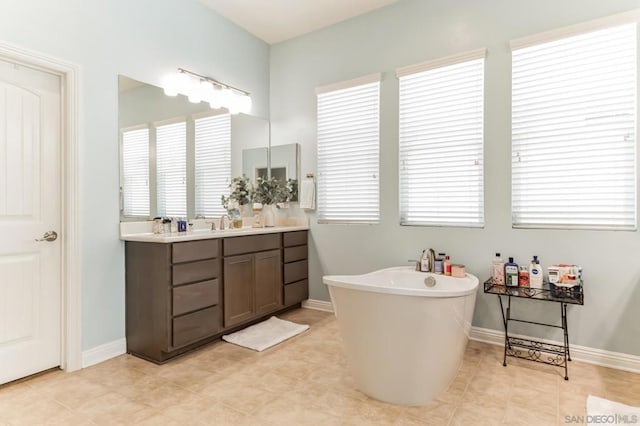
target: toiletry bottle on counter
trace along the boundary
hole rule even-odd
[[[450,260],[450,256],[446,254],[445,259],[443,263],[444,273],[444,274],[448,276],[451,276],[452,272],[452,266]]]
[[[518,286],[523,287],[529,287],[530,285],[529,280],[530,282],[530,276],[529,271],[526,265],[522,265],[519,267],[518,282]]]
[[[494,284],[501,285],[505,285],[504,267],[504,263],[501,257],[500,253],[496,253],[496,256],[493,261],[492,268],[492,280]]]
[[[518,272],[519,272],[517,263],[515,263],[513,257],[509,257],[508,261],[505,265],[504,274],[505,281],[507,286],[518,286]]]
[[[435,259],[434,264],[434,272],[438,274],[443,274],[444,272],[444,259],[445,253],[439,253],[438,255],[439,257]]]
[[[236,209],[233,216],[233,228],[242,228],[243,226],[243,220],[239,209]]]
[[[163,233],[170,233],[171,231],[171,219],[165,217],[165,218],[162,219],[163,229]]]
[[[153,233],[155,234],[159,234],[163,233],[163,222],[161,217],[154,217],[153,222]]]
[[[428,272],[429,270],[430,265],[429,264],[429,260],[425,250],[424,249],[421,257],[420,260],[420,271],[424,272]]]
[[[531,263],[530,270],[530,287],[535,288],[541,289],[543,286],[543,271],[537,256],[533,256],[533,259]]]

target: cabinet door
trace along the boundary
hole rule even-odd
[[[255,311],[256,315],[271,312],[283,306],[282,297],[283,287],[281,269],[281,253],[279,249],[255,254]]]
[[[254,278],[255,274],[254,259],[254,255],[242,255],[229,257],[224,259],[224,324],[225,328],[232,326],[252,318],[254,314]]]

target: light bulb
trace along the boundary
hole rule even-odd
[[[233,95],[232,91],[230,89],[225,87],[220,92],[220,100],[222,107],[228,108],[229,110],[230,106],[231,99]]]
[[[210,102],[214,95],[214,91],[213,86],[210,81],[202,80],[199,85],[199,90],[201,99],[206,102]]]
[[[163,82],[163,86],[165,95],[170,96],[177,96],[178,92],[177,77],[175,74],[171,74],[164,77]]]
[[[216,85],[212,85],[212,89],[211,96],[208,101],[211,108],[214,109],[218,109],[222,107],[221,87],[220,89],[220,87]]]
[[[239,109],[241,113],[248,114],[251,112],[252,106],[252,101],[250,96],[248,95],[242,95],[239,100]]]
[[[230,113],[234,115],[240,113],[241,111],[242,102],[241,97],[244,95],[241,95],[235,92],[232,92],[229,99],[229,104],[228,108]]]
[[[202,100],[202,95],[200,83],[200,79],[191,78],[190,86],[188,90],[187,95],[189,102],[199,104]]]
[[[178,72],[175,76],[175,83],[177,92],[186,96],[189,92],[190,86],[190,77],[186,73],[182,72]]]

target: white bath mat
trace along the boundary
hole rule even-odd
[[[614,424],[635,423],[640,422],[640,407],[636,407],[630,406],[590,395],[587,398],[587,424],[600,424],[605,423]]]
[[[222,336],[222,340],[241,346],[258,351],[262,351],[268,348],[297,335],[307,330],[309,325],[298,324],[272,316],[267,320],[231,334]]]

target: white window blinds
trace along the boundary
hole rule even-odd
[[[157,183],[157,193],[158,215],[164,216],[187,217],[186,158],[186,123],[183,121],[171,124],[159,125],[156,130]]]
[[[614,229],[636,229],[636,167],[635,156],[636,134],[636,24],[627,24],[512,49],[512,219],[514,227]]]
[[[231,174],[231,121],[230,114],[225,114],[196,119],[195,123],[195,214],[209,217],[227,214],[221,204],[221,196],[229,194],[229,185]]]
[[[482,226],[484,222],[483,191],[483,159],[484,49],[398,70],[399,90],[400,224],[407,225],[464,226]]]
[[[149,179],[149,128],[142,128],[122,132],[122,179],[123,215],[130,217],[150,217]]]
[[[317,163],[318,170],[317,215],[319,223],[379,223],[379,103],[380,75],[376,74],[351,81],[317,89]]]

